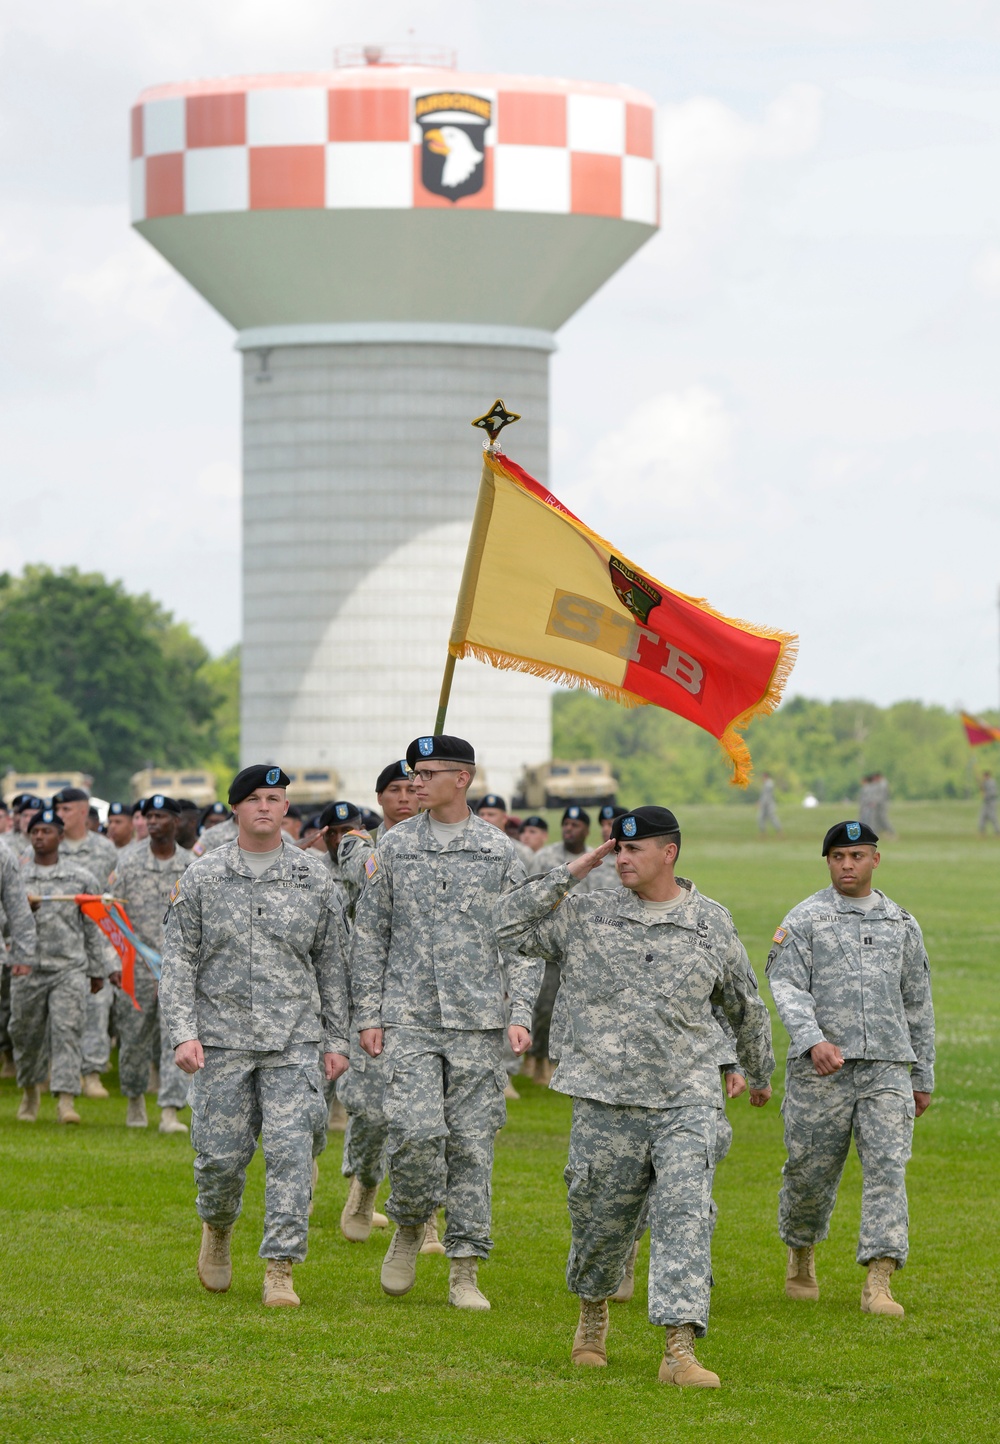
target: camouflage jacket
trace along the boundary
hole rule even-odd
[[[493,910],[496,899],[523,880],[523,869],[506,835],[472,814],[464,832],[443,847],[435,838],[426,812],[400,822],[385,835],[369,864],[372,873],[358,903],[350,957],[357,1030],[396,1024],[435,1026],[459,1030],[501,1029],[505,1024],[504,990],[510,987],[511,1023],[528,1028],[541,977],[541,963],[531,958],[509,957],[510,977],[506,979],[495,932]]]
[[[345,911],[349,925],[353,925],[358,900],[367,878],[366,866],[375,849],[375,845],[367,831],[352,831],[342,838],[337,851],[335,874],[342,886],[346,901]]]
[[[279,1051],[293,1044],[320,1042],[325,1051],[347,1054],[349,997],[346,963],[346,931],[332,880],[322,862],[285,840],[280,856],[258,880],[243,863],[237,841],[189,864],[174,887],[166,919],[160,1001],[173,1046],[197,1038],[203,1045],[257,1051]]]
[[[10,952],[2,961],[12,965],[34,965],[36,956],[36,922],[27,900],[24,872],[13,852],[5,848],[0,848],[0,908],[6,921],[5,933],[10,935]]]
[[[161,954],[163,947],[163,923],[171,892],[180,875],[193,860],[191,851],[178,846],[170,859],[162,860],[154,857],[147,837],[120,854],[109,884],[115,896],[125,899],[125,910],[140,940]]]
[[[596,868],[591,871],[574,889],[576,893],[583,894],[616,888],[621,886],[615,863],[615,854],[612,853]],[[582,855],[570,853],[561,841],[542,848],[535,856],[534,874],[539,875],[568,865]]]
[[[93,977],[105,977],[118,966],[118,958],[96,925],[86,918],[74,902],[42,902],[34,915],[37,940],[32,966],[43,972],[78,969]],[[90,871],[74,859],[64,859],[61,855],[55,865],[48,867],[36,865],[33,857],[19,869],[27,894],[41,896],[105,892],[106,888]]]
[[[100,881],[101,886],[98,891],[106,891],[110,874],[117,862],[118,851],[109,839],[101,835],[88,831],[82,839],[74,841],[64,838],[60,841],[59,851],[61,860],[73,861],[91,873]]]
[[[766,970],[777,1010],[790,1037],[789,1056],[799,1057],[824,1040],[838,1046],[846,1059],[910,1062],[913,1089],[932,1092],[934,1081],[934,1022],[928,961],[920,928],[913,917],[878,891],[876,905],[866,913],[830,885],[794,907],[776,931]]]
[[[755,977],[728,911],[699,893],[689,880],[676,879],[689,895],[672,912],[651,915],[627,888],[587,894],[577,890],[566,867],[529,881],[497,902],[496,915],[500,945],[526,947],[559,964],[568,1023],[560,1061],[551,1086],[557,1091],[619,1105],[665,1108],[694,1104],[720,1105],[719,1064],[726,1061],[727,1046],[713,1014],[713,1004],[722,1009],[732,1028],[739,1065],[752,1088],[765,1088],[774,1069],[769,1012],[758,994]]]
[[[197,857],[203,856],[236,839],[239,831],[238,823],[233,815],[224,821],[202,831],[191,852]]]

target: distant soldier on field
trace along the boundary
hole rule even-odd
[[[996,779],[990,770],[984,770],[980,780],[980,787],[982,802],[978,822],[978,830],[981,835],[985,835],[987,826],[991,826],[995,834],[1000,834],[1000,823],[998,823],[997,809],[998,789]]]
[[[192,1141],[196,1150],[197,1210],[203,1224],[197,1276],[210,1292],[224,1292],[231,1284],[230,1233],[241,1211],[246,1172],[261,1136],[265,1163],[265,1230],[259,1254],[266,1260],[263,1301],[266,1306],[298,1306],[291,1267],[306,1257],[314,1140],[323,1137],[325,1114],[319,1052],[322,1046],[325,1076],[332,1079],[348,1068],[348,992],[343,919],[329,872],[319,859],[304,854],[280,831],[289,780],[280,767],[263,765],[244,768],[231,783],[229,799],[237,826],[237,839],[189,865],[174,888],[166,922],[160,1004],[179,1068],[192,1075]]]
[[[42,1083],[50,1070],[50,1087],[57,1100],[57,1120],[65,1125],[81,1123],[73,1102],[80,1091],[81,1057],[86,998],[90,991],[102,990],[111,965],[111,951],[94,923],[85,917],[75,901],[46,901],[53,896],[101,893],[102,888],[96,877],[75,858],[59,856],[63,825],[58,813],[48,809],[35,813],[28,833],[33,849],[33,859],[23,865],[21,876],[36,919],[36,952],[30,963],[22,961],[12,965],[10,1030],[18,1084],[23,1091],[17,1118],[32,1123],[38,1116]]]
[[[13,1052],[9,1033],[11,972],[12,966],[30,967],[34,964],[36,949],[36,925],[28,900],[23,876],[16,857],[10,850],[0,847],[0,917],[3,921],[6,942],[0,942],[0,955],[2,962],[0,969],[0,1077],[14,1077]]]
[[[881,836],[895,836],[889,817],[889,810],[890,790],[888,781],[882,772],[877,772],[873,777],[873,829]]]
[[[758,805],[757,822],[760,835],[765,836],[769,825],[780,836],[782,831],[775,801],[775,783],[772,775],[765,770],[762,774],[761,790]]]
[[[863,775],[860,786],[858,804],[858,820],[866,827],[875,831],[876,811],[876,800],[875,773]]]
[[[775,933],[766,968],[775,1004],[789,1037],[784,1108],[786,1159],[779,1201],[779,1234],[789,1249],[785,1293],[794,1299],[818,1299],[814,1247],[826,1237],[852,1135],[862,1164],[862,1214],[857,1259],[868,1271],[861,1298],[861,1311],[903,1317],[903,1307],[891,1297],[890,1279],[908,1258],[908,1224],[905,1169],[911,1154],[913,1123],[929,1106],[934,1083],[934,1022],[927,955],[916,919],[870,884],[880,860],[877,835],[858,819],[832,826],[822,844],[832,883],[792,909]]]

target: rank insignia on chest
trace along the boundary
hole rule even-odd
[[[776,944],[781,945],[786,939],[788,934],[787,929],[780,927],[774,933],[772,941]]]
[[[378,863],[376,857],[372,854],[365,860],[364,868],[366,876],[370,880],[374,877],[378,870]]]

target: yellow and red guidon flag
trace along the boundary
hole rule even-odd
[[[751,756],[740,732],[754,717],[774,711],[795,659],[797,637],[722,616],[705,602],[670,589],[643,572],[575,516],[544,487],[506,457],[486,452],[477,508],[449,648],[455,658],[472,656],[498,667],[526,671],[555,681],[588,686],[626,706],[654,704],[688,719],[717,738],[733,763],[732,782],[745,787],[751,774]]]
[[[1000,729],[995,728],[972,715],[962,712],[960,715],[969,745],[974,746],[1000,741]]]

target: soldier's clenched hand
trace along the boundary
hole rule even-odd
[[[349,1058],[342,1054],[333,1052],[325,1052],[323,1061],[326,1081],[334,1081],[347,1071],[349,1064]]]
[[[203,1068],[205,1063],[203,1047],[198,1040],[194,1039],[180,1044],[175,1050],[175,1062],[180,1069],[186,1073],[193,1074]]]
[[[814,1065],[815,1072],[820,1076],[830,1076],[839,1070],[844,1064],[844,1059],[840,1049],[834,1044],[825,1041],[813,1046],[809,1052]]]
[[[769,1084],[765,1089],[750,1089],[750,1104],[754,1107],[764,1107],[772,1095],[772,1090]]]
[[[383,1046],[383,1031],[380,1027],[362,1030],[359,1035],[360,1045],[365,1053],[374,1058],[381,1054]]]
[[[616,847],[615,839],[610,839],[596,848],[582,854],[572,862],[568,864],[568,869],[571,875],[579,881],[589,874],[593,869],[601,864],[604,860]]]
[[[915,1116],[919,1118],[927,1109],[930,1106],[932,1094],[926,1092],[914,1090],[913,1093],[915,1109]]]
[[[520,1056],[525,1053],[531,1042],[531,1036],[528,1030],[520,1026],[512,1025],[508,1030],[508,1038],[512,1049],[516,1056]]]
[[[728,1099],[734,1099],[740,1097],[745,1090],[747,1086],[745,1077],[741,1074],[736,1072],[727,1072],[725,1075],[725,1091]]]

